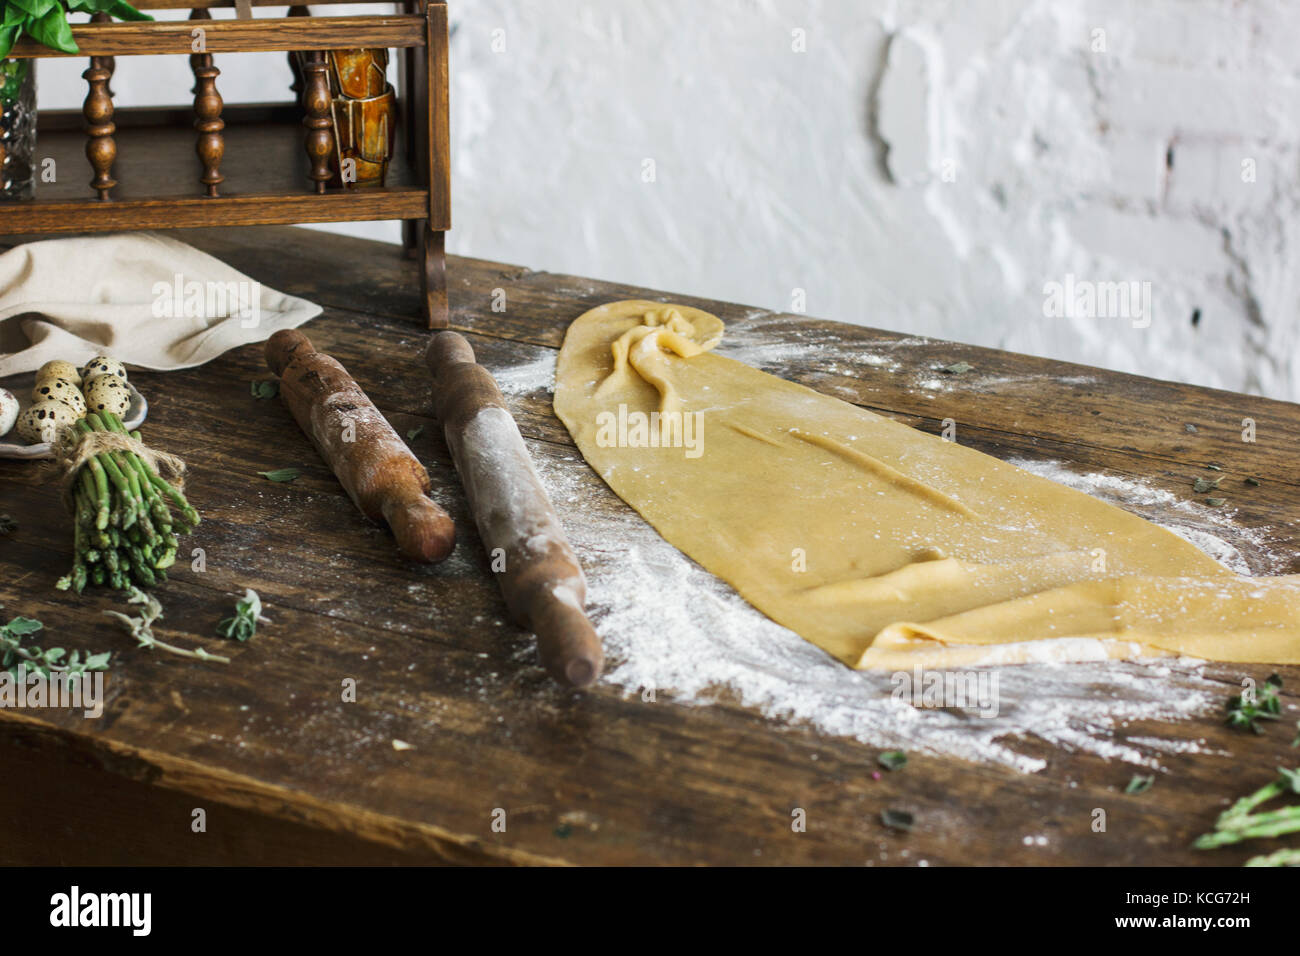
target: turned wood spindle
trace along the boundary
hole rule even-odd
[[[305,146],[311,165],[310,177],[315,183],[315,191],[319,194],[325,193],[327,183],[332,177],[328,159],[334,148],[331,114],[331,97],[327,72],[328,68],[325,51],[314,50],[305,52],[302,65],[306,87],[303,102],[305,113],[303,124],[308,130]]]
[[[89,88],[83,107],[83,111],[88,137],[85,152],[95,174],[89,185],[98,192],[98,199],[106,201],[110,199],[110,190],[118,184],[110,175],[118,151],[113,135],[116,131],[113,102],[108,90],[109,70],[93,60],[91,67],[82,74],[88,82]]]
[[[213,65],[211,55],[205,55],[206,62],[198,66],[195,71],[197,88],[194,102],[195,128],[199,133],[196,150],[203,167],[203,174],[199,179],[206,187],[206,196],[214,198],[219,196],[218,186],[225,178],[218,169],[224,154],[224,122],[221,116],[223,101],[215,85],[220,70]]]
[[[111,56],[91,57],[91,66],[99,65],[109,72],[108,93],[110,97],[115,95],[111,85],[111,81],[115,70],[116,57]],[[112,18],[109,13],[101,11],[93,14],[90,19],[92,23],[102,23],[111,22]]]

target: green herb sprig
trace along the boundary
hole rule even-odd
[[[878,764],[888,771],[896,771],[901,769],[906,766],[908,759],[905,752],[896,750],[894,751],[887,751],[880,754],[877,759]]]
[[[212,654],[199,647],[192,650],[180,647],[158,639],[153,633],[152,625],[164,616],[162,606],[156,599],[133,586],[128,593],[128,604],[142,607],[140,613],[136,618],[114,611],[103,611],[104,615],[115,619],[146,650],[157,649],[177,656],[221,663],[229,663],[230,659],[224,656]]]
[[[270,623],[269,619],[261,615],[262,607],[259,595],[253,589],[246,589],[244,597],[236,602],[234,615],[221,621],[216,629],[221,636],[243,642],[245,642],[255,636],[258,623]]]
[[[47,677],[54,673],[66,675],[70,679],[78,678],[86,672],[107,670],[111,654],[107,652],[82,656],[82,651],[73,650],[70,654],[63,648],[56,647],[44,649],[27,641],[31,636],[43,630],[43,624],[35,619],[20,616],[12,618],[7,624],[0,626],[0,666],[17,678],[21,667],[38,672]]]
[[[1277,691],[1282,685],[1282,679],[1274,673],[1254,695],[1240,694],[1228,700],[1226,724],[1235,728],[1249,730],[1258,734],[1264,732],[1258,721],[1263,720],[1277,720],[1281,712],[1281,702]]]

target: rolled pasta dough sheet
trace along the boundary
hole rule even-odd
[[[671,542],[772,618],[854,668],[946,667],[1044,660],[1127,658],[1171,653],[1238,662],[1300,663],[1300,576],[1242,578],[1173,533],[1128,512],[989,456],[709,352],[724,334],[719,318],[686,306],[627,300],[595,308],[571,323],[559,357],[554,407],[585,458],[615,492]]]

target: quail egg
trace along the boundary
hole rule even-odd
[[[70,381],[62,379],[50,379],[38,383],[33,390],[32,397],[34,402],[53,400],[63,401],[71,407],[80,419],[86,412],[86,405],[85,400],[79,388]]]
[[[57,438],[60,429],[73,424],[78,419],[71,407],[63,402],[49,399],[32,404],[20,415],[17,422],[17,435],[29,443],[48,442],[53,443]]]
[[[124,415],[130,404],[130,393],[126,383],[111,373],[104,373],[90,380],[85,389],[85,399],[90,412],[111,412],[119,416]]]
[[[20,407],[17,398],[9,391],[0,388],[0,437],[6,435],[13,427],[19,415]]]
[[[96,378],[105,375],[111,375],[123,381],[127,380],[127,373],[122,363],[116,359],[105,355],[93,357],[84,367],[81,374],[84,387],[89,385]]]
[[[82,383],[81,373],[73,363],[61,360],[51,360],[40,367],[37,372],[35,382],[39,385],[52,379],[60,379],[70,382],[79,388]]]

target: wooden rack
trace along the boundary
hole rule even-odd
[[[0,235],[402,219],[406,252],[419,260],[427,327],[447,327],[444,233],[450,226],[447,6],[439,0],[407,0],[394,15],[319,16],[304,6],[291,6],[289,17],[252,19],[250,6],[285,6],[265,0],[143,0],[138,9],[191,9],[190,21],[94,22],[72,26],[81,56],[89,57],[86,100],[82,111],[38,111],[35,199],[0,201]],[[396,49],[399,58],[398,123],[394,153],[384,186],[331,187],[328,158],[334,149],[325,51],[360,47]],[[303,88],[297,102],[224,106],[218,90],[218,53],[273,52],[303,53]],[[110,85],[117,55],[186,54],[195,78],[193,108],[115,108]],[[25,37],[13,48],[13,57],[66,57]],[[54,158],[57,182],[39,182],[43,159]],[[211,19],[210,8],[236,6],[236,19]],[[206,50],[192,51],[192,30],[203,27]],[[70,174],[89,160],[89,178]],[[314,7],[359,0],[315,0]]]

